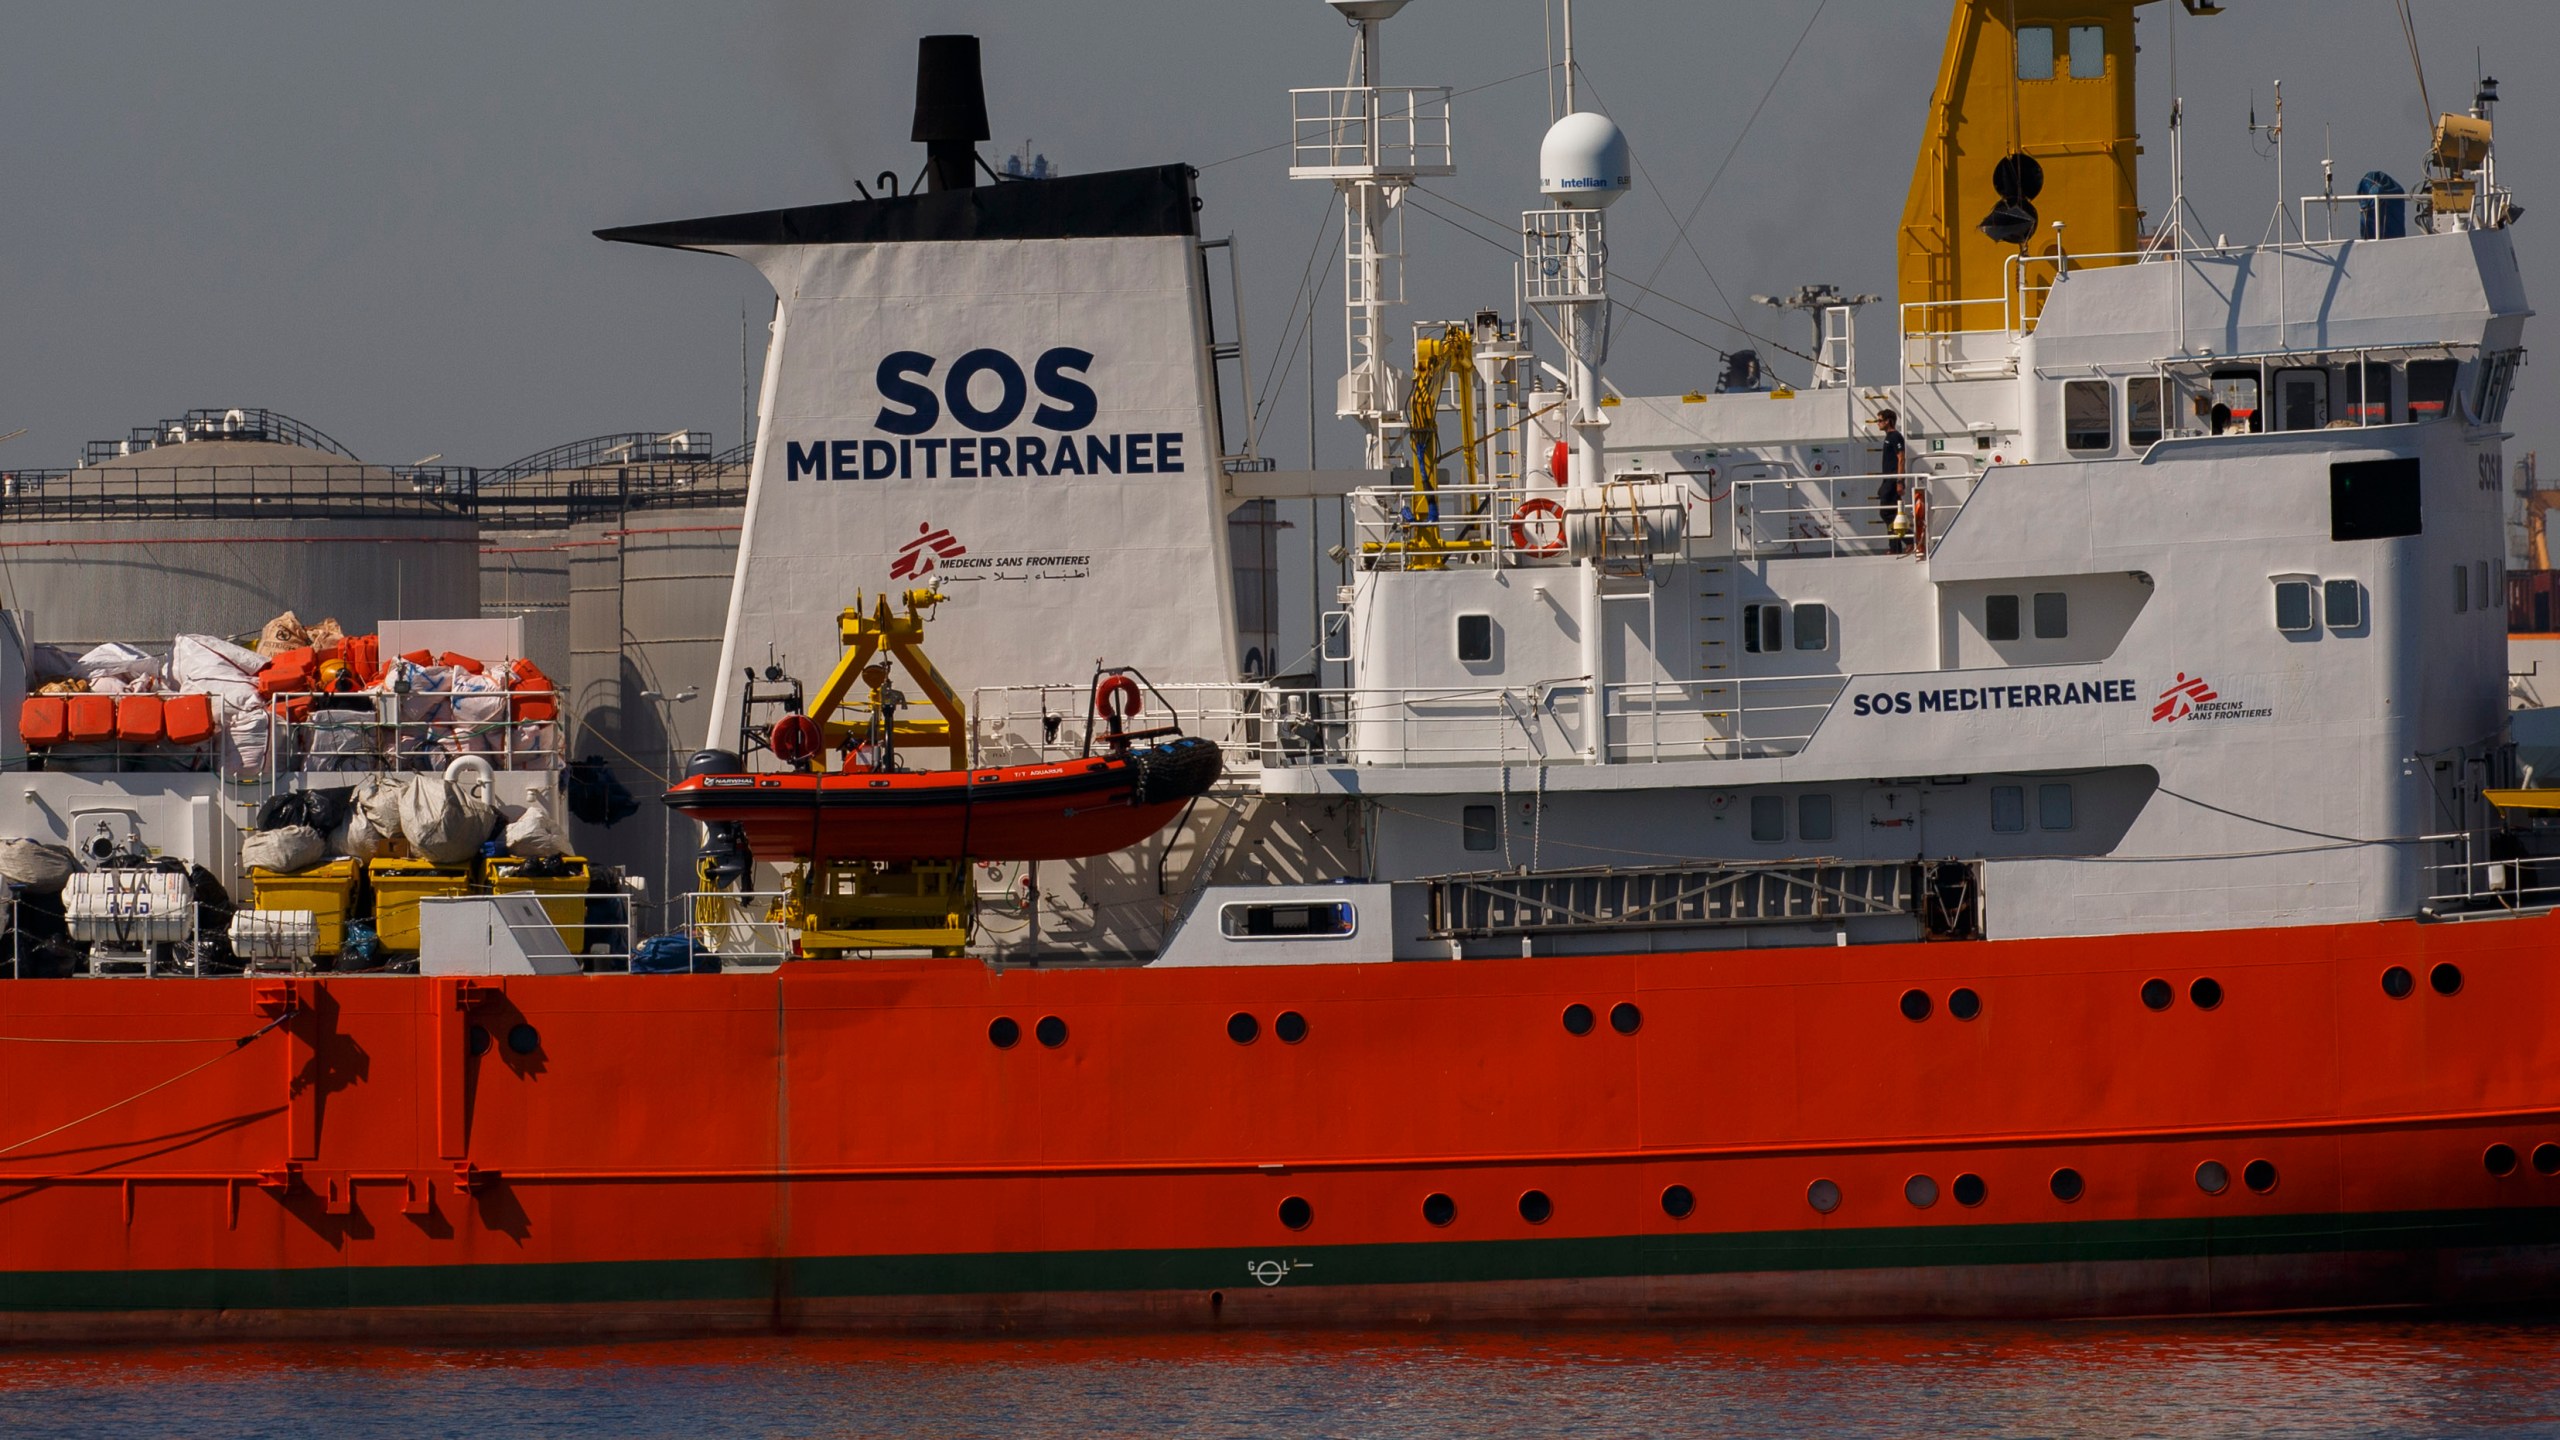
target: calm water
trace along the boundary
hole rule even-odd
[[[1599,1332],[1232,1336],[981,1342],[761,1340],[473,1351],[277,1345],[0,1353],[0,1432],[18,1435],[670,1436],[1083,1435],[1872,1435],[2337,1436],[2560,1435],[2560,1316],[2531,1320],[2373,1320],[2035,1326],[1769,1328],[1630,1334]]]

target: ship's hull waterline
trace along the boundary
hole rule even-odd
[[[568,1335],[781,1328],[1005,1328],[1945,1316],[2090,1316],[2560,1299],[2560,1147],[2550,918],[2130,938],[1220,970],[990,970],[979,961],[796,963],[773,975],[20,982],[0,1055],[11,1117],[0,1162],[0,1333],[21,1339],[148,1338],[218,1331],[304,1335]],[[1974,1019],[1949,1013],[1957,988],[1980,998]]]

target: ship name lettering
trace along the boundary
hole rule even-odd
[[[1853,696],[1852,709],[1855,716],[1954,713],[2130,703],[2136,698],[2136,684],[2127,678],[2101,681],[1942,688],[1916,691],[1875,692]]]
[[[1054,437],[1001,435],[899,439],[788,441],[785,481],[1041,478],[1110,474],[1186,474],[1186,436],[1179,431],[1072,435]]]

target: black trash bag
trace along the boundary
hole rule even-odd
[[[22,930],[19,934],[16,955],[18,977],[28,979],[67,979],[76,976],[85,967],[85,949],[63,936],[32,937]]]
[[[563,775],[562,790],[572,816],[583,823],[608,827],[638,813],[638,803],[601,756],[590,756],[568,765]]]
[[[262,803],[254,816],[253,829],[263,831],[293,826],[307,826],[325,837],[346,823],[350,812],[353,791],[351,787],[282,792]]]

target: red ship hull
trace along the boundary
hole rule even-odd
[[[1193,739],[1116,756],[976,770],[702,775],[689,777],[667,792],[666,802],[694,821],[737,824],[753,854],[765,860],[856,857],[887,862],[968,857],[988,861],[1073,859],[1124,849],[1157,832],[1219,777],[1218,749],[1210,742]]]
[[[201,1333],[511,1335],[795,1326],[1014,1326],[1947,1315],[2051,1316],[2551,1300],[2560,1283],[2560,982],[2549,963],[2560,920],[2527,919],[2090,939],[1317,967],[993,971],[976,961],[796,962],[773,975],[16,982],[0,1052],[9,1119],[0,1136],[0,1335],[57,1339]],[[2166,1011],[2139,998],[2153,977],[2177,987]],[[1955,987],[1981,997],[1976,1019],[1948,1014]],[[1560,1017],[1578,1003],[1603,1018],[1578,1035]],[[2414,995],[2385,993],[2389,966],[2417,976]],[[2199,1009],[2188,987],[2209,976],[2225,998]],[[1916,1023],[1899,1003],[1914,988],[1935,1001]],[[1278,1039],[1282,1011],[1305,1017],[1297,1043]]]

